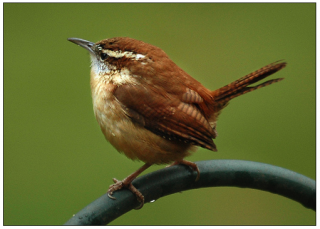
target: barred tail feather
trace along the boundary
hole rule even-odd
[[[248,86],[259,81],[275,73],[285,67],[287,63],[285,62],[277,61],[262,68],[239,79],[213,92],[213,96],[215,101],[219,106],[223,106],[232,99],[241,95],[269,85],[283,80],[283,78],[273,79],[260,84],[256,86],[250,87]]]

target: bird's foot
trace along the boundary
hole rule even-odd
[[[136,208],[135,209],[137,210],[142,208],[144,204],[144,197],[141,192],[136,189],[132,184],[131,182],[126,182],[126,179],[125,179],[122,181],[120,181],[115,178],[113,178],[114,184],[110,185],[108,190],[107,193],[108,197],[112,199],[116,199],[113,195],[112,197],[113,192],[119,190],[123,188],[125,188],[131,191],[137,198],[137,199],[140,203],[140,205]]]
[[[174,165],[183,164],[188,166],[193,170],[197,172],[197,176],[195,180],[196,181],[198,181],[200,177],[200,171],[197,165],[193,162],[185,160],[178,160],[180,161],[176,161],[171,164],[165,167],[170,167]]]

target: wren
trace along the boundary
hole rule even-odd
[[[272,63],[227,85],[214,91],[209,90],[175,64],[162,49],[135,39],[124,37],[117,37],[100,41],[96,43],[77,38],[69,38],[68,40],[88,50],[91,57],[91,77],[90,81],[94,114],[106,139],[120,152],[124,153],[129,159],[142,161],[146,164],[120,182],[114,178],[114,183],[108,188],[108,197],[115,199],[112,195],[116,190],[127,188],[135,194],[140,203],[140,209],[144,202],[144,196],[132,185],[132,181],[142,172],[153,164],[185,164],[198,173],[196,180],[200,179],[200,171],[195,163],[183,159],[196,150],[198,146],[214,151],[218,151],[212,139],[217,137],[216,126],[217,119],[221,111],[231,99],[262,87],[278,82],[284,78],[273,79],[254,86],[249,86],[286,67],[286,63],[279,61]]]

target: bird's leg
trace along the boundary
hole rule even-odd
[[[193,170],[197,172],[197,176],[195,180],[196,181],[198,181],[200,177],[200,171],[197,165],[193,162],[185,160],[181,159],[183,160],[180,160],[176,161],[166,167],[170,167],[174,165],[183,164],[188,166]]]
[[[117,199],[116,198],[112,196],[113,192],[119,190],[123,188],[127,188],[128,189],[134,194],[135,194],[138,200],[141,204],[140,205],[137,209],[143,208],[142,207],[144,203],[144,197],[141,192],[136,189],[132,184],[132,181],[140,174],[149,167],[152,165],[147,163],[140,168],[136,171],[121,181],[120,181],[115,178],[113,178],[113,180],[115,184],[110,185],[107,193],[109,198],[113,199]]]

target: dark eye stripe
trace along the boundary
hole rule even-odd
[[[101,59],[104,60],[109,56],[105,53],[101,53]]]

